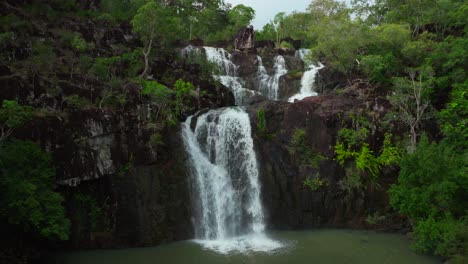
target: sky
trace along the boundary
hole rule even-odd
[[[294,11],[298,11],[300,12],[305,11],[308,6],[312,0],[225,0],[226,3],[230,3],[234,6],[239,4],[243,4],[252,7],[256,12],[256,16],[252,23],[255,29],[262,29],[264,25],[274,18],[275,15],[280,12],[285,12],[288,14]]]

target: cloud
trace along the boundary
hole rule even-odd
[[[256,12],[256,17],[252,22],[253,26],[257,29],[262,29],[265,24],[272,20],[275,15],[280,12],[285,12],[289,14],[294,11],[305,11],[305,10],[312,0],[288,0],[290,1],[282,0],[225,0],[226,3],[230,3],[234,6],[239,4],[243,4],[252,7]]]

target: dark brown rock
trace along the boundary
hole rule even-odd
[[[254,27],[246,27],[248,28],[244,28],[240,29],[235,38],[233,44],[235,49],[244,50],[254,49],[255,47],[255,32],[253,28]]]
[[[343,117],[352,112],[359,112],[365,109],[365,103],[352,97],[329,94],[310,98],[294,103],[264,101],[249,107],[256,150],[260,168],[260,179],[262,187],[262,198],[270,228],[277,229],[295,229],[327,227],[340,228],[363,228],[370,227],[366,220],[369,215],[377,211],[382,212],[391,212],[386,191],[389,186],[396,178],[395,172],[386,173],[381,183],[381,190],[369,184],[362,193],[346,191],[343,186],[343,180],[346,174],[345,169],[334,160],[334,146],[338,131],[344,124]],[[316,168],[300,164],[289,152],[289,144],[296,128],[303,129],[306,133],[305,143],[325,158]],[[314,191],[303,185],[306,179],[318,177],[328,184]],[[258,109],[264,109],[266,118],[266,133],[259,133],[257,126],[257,113]],[[377,133],[372,137],[382,137]],[[399,226],[394,221],[391,226]]]

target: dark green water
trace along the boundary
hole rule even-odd
[[[364,264],[368,263],[391,264],[398,264],[441,263],[437,259],[427,256],[416,254],[409,249],[410,241],[403,236],[395,234],[376,233],[369,231],[330,230],[278,232],[269,236],[283,243],[284,247],[273,252],[265,253],[253,252],[241,254],[234,252],[227,254],[219,254],[213,251],[205,249],[201,245],[191,241],[179,242],[167,245],[150,248],[114,250],[104,250],[69,253],[58,257],[61,262],[68,264],[105,264],[109,263],[116,264],[154,264],[165,263],[172,264],[193,263],[206,264],[241,263],[270,264],[283,263],[287,264],[304,263],[334,263],[355,263]]]

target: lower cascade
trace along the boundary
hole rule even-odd
[[[272,240],[266,236],[263,210],[260,198],[260,186],[258,177],[259,173],[254,148],[249,117],[247,113],[240,108],[224,108],[222,109],[212,110],[199,116],[192,131],[193,117],[189,117],[183,125],[183,139],[190,159],[192,174],[192,189],[194,208],[194,222],[196,241],[200,243],[205,247],[221,253],[228,253],[232,251],[271,251],[282,246],[279,242]]]

